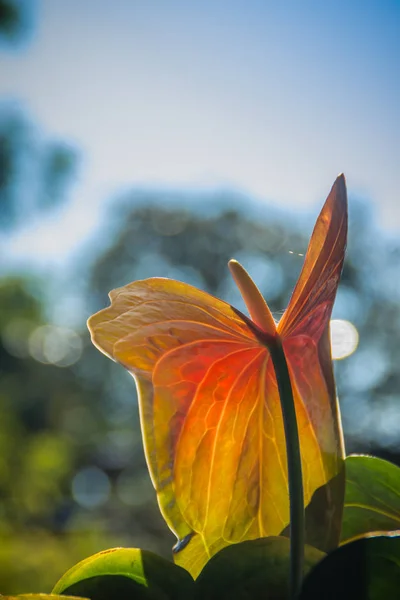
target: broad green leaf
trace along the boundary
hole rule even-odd
[[[110,293],[111,306],[91,317],[88,323],[94,344],[109,357],[125,366],[135,378],[138,388],[142,429],[147,460],[163,516],[178,539],[174,560],[196,577],[211,556],[225,546],[246,540],[278,535],[289,525],[289,504],[285,437],[276,377],[267,347],[267,335],[280,335],[288,362],[294,393],[301,448],[305,506],[309,504],[315,492],[335,480],[335,489],[320,500],[318,514],[308,523],[317,523],[317,530],[306,529],[306,539],[323,551],[336,547],[339,539],[344,490],[343,449],[340,419],[337,408],[329,339],[329,320],[343,262],[347,230],[347,208],[344,178],[338,177],[317,221],[300,276],[288,308],[275,332],[270,330],[275,324],[267,318],[268,332],[255,323],[225,302],[183,283],[159,278],[135,282]]]
[[[164,600],[171,598],[185,600],[191,597],[194,592],[194,581],[185,570],[162,558],[150,552],[138,549],[122,548],[116,548],[98,553],[82,561],[73,567],[61,578],[53,589],[53,593],[65,593],[86,596],[93,600],[130,600],[134,598],[150,600]]]
[[[211,558],[196,581],[196,599],[219,600],[242,600],[258,598],[265,600],[285,600],[289,597],[288,592],[290,553],[290,543],[287,538],[279,537],[271,537],[262,539],[243,542],[223,549]],[[309,572],[326,554],[309,546],[305,546],[305,573]]]
[[[380,531],[388,531],[400,529],[400,468],[391,463],[381,459],[369,456],[348,456],[346,460],[346,477],[345,500],[341,538],[341,543],[345,543],[366,533]]]
[[[330,600],[391,600],[399,597],[400,583],[400,536],[388,534],[388,535],[365,537],[340,547],[328,555],[313,569],[305,580],[298,600]]]

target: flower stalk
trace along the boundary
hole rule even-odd
[[[305,528],[304,499],[300,446],[293,392],[288,366],[281,339],[276,329],[275,323],[267,303],[258,288],[242,265],[235,260],[231,260],[228,264],[232,275],[241,293],[253,321],[262,331],[262,340],[269,350],[277,381],[285,433],[287,461],[289,495],[290,529],[290,598],[295,599],[300,591],[303,575]]]
[[[295,599],[300,592],[303,576],[305,528],[304,500],[300,445],[293,393],[288,366],[280,337],[277,335],[269,346],[269,349],[273,363],[281,402],[286,444],[290,511],[290,598]]]

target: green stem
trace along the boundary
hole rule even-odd
[[[295,599],[299,593],[302,584],[303,574],[305,529],[304,500],[300,447],[293,393],[288,367],[281,340],[277,335],[268,346],[274,366],[280,398],[282,411],[285,434],[287,457],[290,510],[290,598]]]
[[[262,295],[246,270],[236,260],[230,260],[229,265],[230,271],[242,295],[253,321],[248,323],[250,328],[256,324],[263,334],[260,338],[270,352],[275,371],[281,403],[286,443],[289,491],[290,513],[290,599],[294,600],[300,591],[303,575],[305,526],[303,485],[300,448],[298,431],[291,380],[281,340],[278,335],[273,317]]]

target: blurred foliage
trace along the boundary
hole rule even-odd
[[[14,1],[6,0],[0,0],[0,35],[12,38],[19,33],[21,25],[22,16],[20,3]]]
[[[78,158],[77,150],[63,140],[47,139],[25,114],[21,111],[14,99],[0,103],[0,232],[19,226],[25,225],[38,211],[56,207],[68,197],[68,186],[77,174]],[[0,0],[0,37],[9,42],[9,49],[16,47],[21,40],[26,41],[29,37],[29,26],[32,19],[36,2],[32,0]]]
[[[117,427],[110,427],[103,412],[105,391],[90,377],[83,377],[77,364],[64,367],[45,362],[34,343],[36,333],[44,324],[40,302],[25,289],[29,282],[5,278],[0,285],[0,412],[0,589],[2,593],[36,591],[49,591],[59,576],[75,562],[99,550],[115,545],[133,545],[136,539],[144,538],[144,545],[153,546],[165,553],[172,542],[158,544],[158,537],[164,530],[146,474],[137,419],[133,417]],[[108,502],[97,505],[96,488],[80,506],[72,497],[71,488],[74,475],[90,465],[105,471],[115,491],[104,498]],[[86,338],[81,361],[89,364],[94,351]],[[133,490],[133,498],[126,503],[127,487]],[[133,513],[131,504],[137,507]]]
[[[28,32],[30,21],[32,18],[32,7],[36,4],[35,0],[0,0],[0,40],[10,45],[14,45],[26,39]]]
[[[76,150],[63,141],[47,139],[40,135],[37,129],[21,111],[12,103],[5,103],[1,106],[0,115],[0,230],[4,231],[14,227],[24,225],[40,210],[45,210],[56,207],[68,197],[68,187],[77,173],[78,157]]]

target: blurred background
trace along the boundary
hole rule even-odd
[[[179,279],[211,292],[244,309],[225,267],[231,256],[241,261],[256,280],[277,318],[282,314],[298,275],[314,221],[338,172],[346,172],[350,205],[349,250],[334,312],[333,338],[336,375],[348,452],[372,453],[400,464],[400,303],[399,96],[400,6],[397,0],[284,3],[250,0],[188,2],[76,0],[0,0],[0,593],[49,591],[65,570],[87,555],[115,545],[139,546],[169,556],[174,539],[160,517],[144,461],[134,383],[127,373],[92,347],[85,323],[90,314],[108,304],[107,291],[133,280],[157,275]]]

